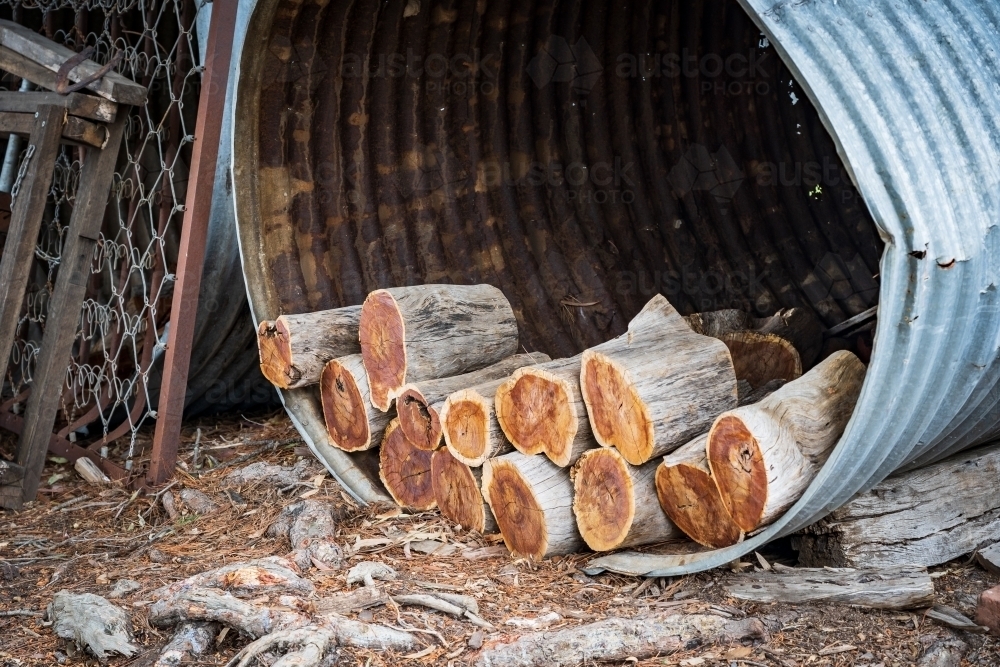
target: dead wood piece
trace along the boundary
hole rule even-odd
[[[694,313],[683,318],[690,328],[695,332],[701,335],[717,338],[729,333],[753,328],[752,318],[747,312],[737,309],[722,309],[722,310]]]
[[[139,582],[131,579],[118,579],[107,597],[110,599],[119,599],[141,589],[143,585]]]
[[[203,516],[212,514],[220,510],[221,506],[204,493],[195,489],[184,489],[179,492],[181,501],[190,509],[192,513]]]
[[[518,332],[513,310],[501,291],[489,285],[421,285],[378,290],[369,294],[362,307],[360,329],[361,350],[369,376],[373,405],[386,412],[405,384],[467,373],[498,362],[517,351]]]
[[[254,638],[262,637],[276,631],[309,625],[309,617],[291,609],[271,608],[242,600],[229,593],[213,588],[193,588],[183,590],[169,597],[155,601],[149,608],[148,621],[156,627],[169,627],[179,623],[200,621],[217,622],[245,633]]]
[[[776,380],[793,381],[802,375],[802,362],[799,354],[791,343],[773,334],[766,334],[750,331],[741,331],[724,334],[720,338],[730,351],[737,380],[746,380],[754,388],[762,387],[772,381]]]
[[[396,580],[398,576],[397,572],[390,566],[376,561],[363,561],[353,566],[349,571],[346,578],[346,584],[351,585],[362,583],[367,587],[373,587],[375,579],[386,581]]]
[[[397,419],[393,419],[386,429],[379,455],[379,476],[392,498],[401,506],[418,510],[429,510],[436,506],[431,467],[433,452],[417,448],[410,443],[401,430]]]
[[[369,380],[361,354],[354,354],[329,361],[323,370],[320,385],[321,402],[327,432],[333,445],[348,452],[365,451],[381,443],[386,428],[394,414],[374,408],[370,398]]]
[[[481,481],[482,473],[479,468],[473,469],[456,459],[448,449],[442,448],[433,453],[431,464],[431,475],[434,494],[437,505],[443,516],[464,528],[484,534],[488,532],[496,532],[497,525],[481,493]]]
[[[298,388],[318,382],[324,366],[329,360],[360,352],[359,333],[361,306],[351,306],[330,310],[292,315],[282,315],[272,322],[262,321],[258,329],[258,342],[261,369],[264,376],[276,386],[282,389]]]
[[[779,602],[798,604],[821,602],[884,609],[908,609],[932,605],[934,597],[934,586],[926,568],[915,566],[900,566],[882,569],[794,568],[781,568],[772,572],[744,573],[723,584],[728,593],[736,598],[768,603]]]
[[[984,633],[989,631],[988,627],[979,625],[952,607],[945,605],[938,604],[933,606],[924,613],[926,617],[935,621],[940,624],[953,629],[969,632],[978,633]]]
[[[627,333],[583,352],[579,382],[594,437],[603,447],[615,447],[630,464],[639,465],[679,447],[706,430],[719,413],[736,407],[738,399],[737,379],[729,350],[720,340],[695,333],[662,295],[656,295],[630,323]]]
[[[934,642],[923,654],[917,662],[917,667],[960,667],[962,660],[968,649],[968,645],[955,637]]]
[[[926,467],[894,474],[881,482],[869,491],[861,493],[795,538],[800,564],[809,566],[884,567],[907,564],[938,565],[972,552],[984,544],[1000,540],[1000,495],[995,488],[1000,475],[1000,445],[991,445],[968,450]]]
[[[495,397],[497,390],[507,379],[499,379],[455,392],[448,397],[439,410],[445,444],[454,457],[459,461],[471,467],[482,466],[487,459],[508,453],[513,450],[513,446],[504,433],[496,417],[495,408]]]
[[[153,600],[166,600],[186,590],[201,588],[212,588],[224,590],[239,596],[256,596],[264,594],[292,593],[302,595],[308,595],[314,591],[313,585],[295,572],[293,563],[281,557],[270,557],[230,564],[197,574],[159,589],[153,593]]]
[[[623,661],[630,658],[642,660],[684,649],[689,642],[697,641],[699,646],[764,637],[764,625],[756,618],[734,621],[711,615],[692,614],[684,615],[666,612],[627,619],[612,618],[593,623],[551,632],[537,632],[521,636],[509,642],[488,642],[477,656],[473,664],[478,667],[559,667],[600,662]]]
[[[86,457],[80,457],[74,464],[74,468],[81,477],[90,484],[97,485],[101,485],[110,484],[110,480],[93,461]]]
[[[480,385],[487,382],[505,378],[518,368],[550,360],[548,356],[540,353],[514,355],[480,370],[455,376],[408,384],[401,388],[396,403],[397,412],[403,432],[413,445],[421,449],[434,450],[440,446],[443,430],[440,411],[446,398],[454,392]]]
[[[254,463],[231,472],[223,480],[224,486],[240,487],[252,484],[261,484],[281,488],[296,484],[310,476],[309,465],[309,460],[303,459],[291,466],[283,466],[261,462]]]
[[[79,648],[89,650],[103,662],[110,652],[129,657],[139,650],[132,642],[130,619],[127,613],[101,597],[93,594],[74,594],[62,589],[54,597],[48,608],[47,614],[56,635],[64,639],[73,640]]]
[[[745,383],[746,391],[741,390],[739,396],[739,406],[748,405],[759,402],[782,387],[788,382],[783,379],[774,379],[755,389],[750,386],[748,382]]]
[[[422,606],[449,614],[460,618],[466,610],[459,606],[451,603],[436,596],[423,594],[407,594],[405,595],[394,595],[392,599],[399,604],[406,605]]]
[[[708,435],[707,456],[712,475],[732,518],[741,529],[748,532],[773,521],[800,497],[831,453],[851,417],[864,380],[865,366],[851,352],[841,351],[829,357],[799,379],[788,383],[760,402],[723,413],[715,420]]]
[[[989,572],[996,575],[1000,575],[1000,542],[997,542],[976,552],[976,560],[979,565]]]
[[[602,448],[585,452],[572,470],[574,493],[573,509],[580,534],[591,549],[601,551],[661,542],[682,537],[682,532],[672,523],[656,500],[656,471],[658,462],[653,461],[638,467],[629,465],[617,450]]]
[[[364,586],[352,591],[334,594],[316,601],[316,613],[321,614],[334,614],[345,615],[359,610],[384,604],[389,600],[388,594],[376,587],[374,583],[370,586]]]
[[[655,481],[659,504],[675,525],[697,543],[714,548],[720,548],[736,544],[743,539],[744,533],[733,520],[711,474],[706,455],[707,434],[703,434],[666,456],[658,466]]]
[[[583,548],[583,541],[577,529],[572,507],[573,489],[569,470],[558,466],[544,458],[513,452],[506,455],[488,460],[483,466],[482,477],[483,496],[489,504],[508,549],[515,555],[540,560],[549,556],[573,553]]]
[[[598,446],[591,431],[579,381],[582,355],[518,369],[505,381],[498,386],[494,399],[496,418],[507,440],[522,454],[529,455],[544,453],[549,460],[560,467],[570,466],[577,461],[583,452]]]
[[[695,332],[703,335],[720,338],[730,333],[748,330],[763,334],[773,334],[791,343],[799,353],[804,370],[811,368],[823,347],[823,325],[812,311],[802,308],[790,308],[781,310],[771,316],[756,319],[743,311],[733,309],[696,313],[684,318]]]
[[[161,650],[153,667],[178,667],[194,660],[208,651],[214,638],[219,630],[218,624],[201,622],[183,623],[178,629],[173,636]]]
[[[170,520],[173,521],[178,520],[180,513],[176,505],[175,497],[171,491],[166,490],[161,497],[161,503]]]
[[[334,541],[336,530],[336,524],[333,514],[333,509],[327,502],[311,499],[303,501],[304,505],[298,513],[289,529],[288,536],[293,552],[293,557],[300,569],[305,570],[309,568],[313,558],[331,567],[339,567],[343,558],[342,550]]]

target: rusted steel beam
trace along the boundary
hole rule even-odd
[[[164,370],[148,482],[153,485],[162,483],[172,475],[176,461],[196,319],[213,190],[230,68],[237,7],[236,0],[217,0],[214,6],[207,47],[196,125],[196,139],[193,152],[178,261],[177,278],[172,301],[170,331],[164,363]]]

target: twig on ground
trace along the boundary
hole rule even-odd
[[[256,457],[262,454],[290,444],[301,442],[301,438],[292,438],[290,439],[265,441],[265,444],[252,452],[221,463],[210,470],[205,472],[215,472],[224,468],[243,463]],[[195,476],[200,477],[202,473],[195,473]]]
[[[0,617],[28,616],[31,617],[40,617],[44,615],[43,612],[33,611],[25,609],[14,609],[16,610],[0,611]]]

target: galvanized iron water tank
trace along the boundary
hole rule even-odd
[[[904,465],[930,461],[995,436],[998,423],[997,215],[1000,191],[1000,9],[988,0],[908,4],[868,0],[647,2],[491,0],[263,0],[241,4],[244,34],[233,106],[232,178],[244,274],[255,319],[356,303],[372,288],[427,282],[489,282],[503,289],[514,306],[525,347],[564,357],[619,333],[644,301],[659,290],[683,312],[739,306],[764,314],[789,305],[811,309],[829,328],[879,303],[876,342],[862,396],[841,443],[805,495],[780,521],[735,547],[693,556],[610,555],[593,561],[593,568],[666,576],[717,566],[816,520]],[[352,493],[364,501],[384,499],[372,454],[350,456],[327,445],[316,396],[310,389],[282,393],[286,408],[314,452]]]

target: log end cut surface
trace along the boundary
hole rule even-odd
[[[614,361],[604,354],[588,351],[583,356],[581,379],[581,389],[588,411],[595,438],[602,446],[616,448],[627,461],[634,465],[641,465],[651,458],[653,450],[653,426],[644,403],[629,382],[626,373]]]
[[[623,457],[614,450],[605,449],[587,451],[576,464],[574,482],[574,500],[573,507],[579,531],[587,545],[595,551],[606,551],[618,547],[629,534],[635,515],[635,497],[632,480]]]
[[[292,355],[288,327],[282,317],[272,322],[263,320],[258,329],[258,344],[261,370],[264,377],[277,387],[283,389],[289,389],[298,379],[298,374],[292,363]]]
[[[432,462],[432,475],[434,494],[439,508],[443,516],[467,529],[483,533],[485,528],[484,503],[477,481],[470,468],[453,457],[447,449],[441,449],[433,453]]]
[[[774,334],[764,334],[748,331],[742,331],[724,334],[721,339],[727,346],[731,354],[737,379],[748,381],[755,390],[773,380],[793,381],[802,375],[802,363],[799,353],[790,342]]]
[[[567,454],[571,449],[578,425],[576,416],[565,381],[543,370],[526,367],[514,373],[510,379],[498,388],[495,399],[496,416],[504,433],[516,449],[527,455],[532,455],[544,452],[553,460]]]
[[[661,506],[671,520],[689,537],[700,544],[714,548],[722,548],[738,543],[742,538],[743,534],[730,515],[710,474],[693,466],[679,464],[674,466],[660,465],[655,476],[657,495]]]
[[[541,560],[545,555],[548,545],[548,534],[544,513],[531,488],[514,465],[501,459],[494,459],[486,463],[483,472],[483,490],[507,547],[515,555]]]
[[[364,400],[353,374],[347,370],[336,360],[332,360],[325,365],[321,376],[320,387],[322,407],[326,428],[332,444],[345,451],[360,451],[368,449],[372,446],[369,421]]]
[[[421,449],[432,451],[436,449],[440,443],[442,436],[442,428],[440,419],[436,410],[429,405],[419,390],[412,388],[407,388],[396,398],[396,408],[401,428],[409,441],[415,446]]]
[[[485,399],[474,390],[462,390],[449,397],[444,404],[440,418],[444,438],[447,446],[460,461],[469,465],[481,465],[490,452],[489,431],[490,407]]]
[[[372,404],[383,412],[388,411],[392,401],[392,392],[405,383],[407,364],[405,345],[405,329],[403,320],[395,300],[390,293],[384,290],[378,290],[369,294],[362,307],[360,319],[360,340],[362,356],[369,380]]]
[[[708,437],[708,458],[713,476],[731,517],[742,530],[749,532],[757,527],[763,515],[768,493],[767,473],[759,445],[749,430],[737,416],[722,416],[713,426]]]
[[[380,478],[395,501],[401,506],[419,510],[433,509],[436,503],[432,480],[432,460],[433,452],[419,449],[409,443],[399,426],[398,420],[394,419],[386,429],[380,452]]]

